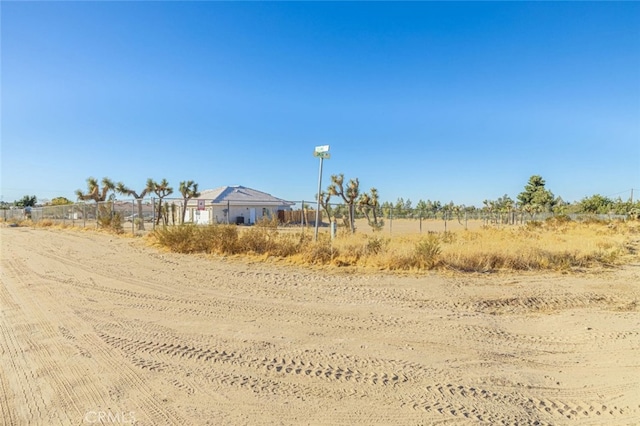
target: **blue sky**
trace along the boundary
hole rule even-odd
[[[476,206],[507,193],[514,199],[534,173],[543,176],[549,190],[571,202],[593,194],[627,198],[632,187],[640,197],[640,4],[633,2],[447,2],[371,3],[317,2],[5,2],[1,2],[1,196],[7,202],[29,194],[41,199],[62,196],[73,199],[75,189],[86,189],[86,177],[106,177],[141,190],[147,178],[166,179],[177,189],[181,180],[194,180],[204,189],[239,183],[290,200],[312,200],[317,188],[318,160],[311,155],[315,146],[330,144],[332,158],[324,163],[324,189],[331,174],[344,173],[346,178],[359,177],[362,191],[376,186],[383,201],[428,199]]]

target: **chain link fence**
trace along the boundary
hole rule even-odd
[[[159,226],[174,226],[188,223],[204,225],[211,224],[231,224],[249,226],[263,220],[277,220],[280,227],[305,229],[315,227],[316,215],[316,202],[300,201],[289,207],[271,205],[227,203],[214,205],[211,200],[196,199],[192,200],[151,198],[140,200],[120,200],[97,203],[91,202],[64,205],[5,209],[0,211],[0,215],[5,222],[29,219],[35,223],[44,223],[85,228],[111,227],[127,232],[137,233],[152,230]],[[478,228],[484,226],[517,226],[532,221],[541,221],[553,217],[555,213],[526,213],[518,210],[504,211],[493,211],[475,208],[426,210],[391,207],[376,207],[330,203],[320,209],[318,228],[328,230],[332,222],[349,233],[352,225],[357,232],[378,232],[390,234],[410,234]],[[597,219],[602,220],[627,220],[627,215],[604,215],[570,214],[566,215],[573,220]]]

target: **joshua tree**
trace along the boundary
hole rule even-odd
[[[495,201],[494,206],[496,208],[500,223],[511,223],[511,213],[514,209],[515,204],[513,200],[506,194],[504,196],[499,198]]]
[[[493,212],[495,208],[495,202],[490,200],[482,200],[484,205],[483,210],[488,213],[489,220],[488,218],[487,222],[493,223]]]
[[[75,192],[79,200],[93,200],[97,203],[104,202],[107,198],[109,191],[115,191],[115,185],[112,180],[106,177],[101,180],[102,188],[101,188],[96,178],[90,177],[87,180],[87,185],[88,189],[87,193],[84,193],[79,189]]]
[[[106,177],[101,180],[102,189],[96,178],[90,177],[87,180],[87,185],[88,191],[84,194],[80,189],[76,190],[76,194],[79,200],[92,200],[96,202],[98,214],[97,219],[102,226],[110,226],[114,224],[108,210],[105,206],[100,204],[108,199],[109,192],[115,190],[115,185],[112,180]]]
[[[321,208],[326,212],[330,225],[332,221],[331,212],[331,208],[329,203],[331,198],[331,194],[326,192],[322,191],[319,198]]]
[[[118,182],[115,189],[117,192],[123,195],[132,196],[136,199],[137,203],[138,211],[138,230],[145,230],[144,225],[143,212],[142,201],[147,194],[153,190],[153,180],[149,178],[147,181],[146,186],[139,194],[135,191],[126,186],[125,186],[123,182]]]
[[[373,208],[373,217],[374,223],[377,227],[378,223],[378,215],[377,217],[379,206],[379,197],[378,190],[375,188],[371,188],[370,191],[370,197],[371,205]]]
[[[462,225],[462,221],[461,221],[463,214],[465,210],[465,206],[463,205],[454,205],[452,209],[452,210],[456,217],[458,221],[458,223]]]
[[[330,195],[336,195],[341,197],[349,207],[349,222],[352,233],[355,233],[354,208],[355,202],[359,195],[359,182],[358,178],[352,179],[350,180],[346,190],[344,188],[344,177],[343,173],[338,175],[331,175],[331,183],[327,190]]]
[[[369,224],[375,232],[381,229],[383,225],[383,221],[378,219],[377,212],[379,205],[379,197],[378,192],[376,188],[371,188],[370,193],[363,193],[360,197],[358,204],[360,210],[366,217]],[[370,212],[372,211],[373,221],[370,216]]]
[[[169,186],[168,180],[164,179],[159,183],[154,181],[150,179],[147,184],[151,189],[151,191],[157,195],[159,199],[157,213],[158,211],[158,215],[156,219],[156,225],[159,224],[161,217],[164,217],[164,224],[166,225],[168,221],[167,215],[162,215],[162,199],[173,193],[173,188]]]
[[[201,195],[198,191],[198,184],[191,180],[185,181],[180,182],[179,190],[182,195],[184,203],[183,202],[182,219],[182,223],[184,223],[186,216],[187,204],[190,199],[199,197]]]
[[[442,205],[440,201],[432,201],[428,199],[426,203],[427,207],[427,209],[432,215],[433,213],[434,220],[436,217],[438,212],[442,209]]]

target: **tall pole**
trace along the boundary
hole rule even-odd
[[[316,242],[318,239],[318,229],[320,217],[319,218],[320,208],[321,186],[322,177],[323,163],[323,158],[321,155],[320,159],[319,170],[318,185],[317,198],[317,202],[315,222],[315,227],[314,236]]]

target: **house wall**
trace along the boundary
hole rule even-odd
[[[230,224],[237,224],[237,217],[243,217],[243,224],[249,224],[250,220],[250,208],[256,208],[256,215],[255,220],[257,221],[261,219],[262,215],[262,208],[258,206],[237,206],[231,205],[229,208],[229,218],[228,220]],[[226,212],[227,206],[213,206],[214,216],[214,223],[227,223],[227,216]]]
[[[243,224],[253,224],[255,223],[250,223],[251,215],[250,209],[255,209],[255,222],[262,220],[265,216],[269,218],[273,217],[277,217],[277,210],[286,208],[283,206],[246,205],[231,205],[229,215],[229,224],[237,224],[237,217],[243,217]],[[226,212],[227,206],[213,206],[213,219],[214,223],[226,223],[227,221]]]
[[[229,224],[237,224],[237,217],[243,217],[243,224],[250,224],[251,214],[250,209],[255,208],[255,222],[259,221],[265,217],[272,218],[277,216],[277,210],[290,210],[289,206],[240,205],[230,205],[229,220]],[[185,222],[201,224],[227,224],[226,205],[207,205],[206,209],[198,214],[197,205],[187,207],[187,213],[185,218]],[[208,222],[205,222],[205,217],[208,217]]]

